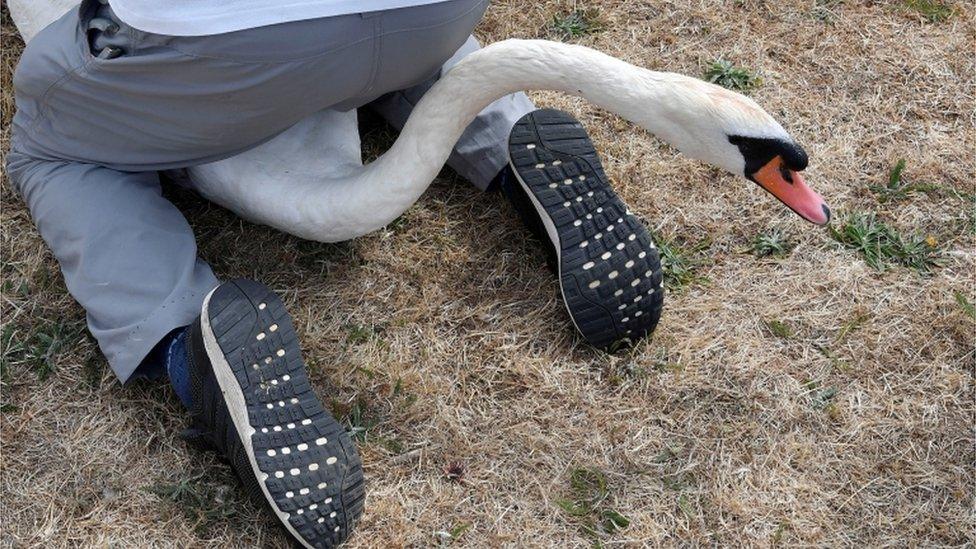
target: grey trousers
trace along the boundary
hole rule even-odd
[[[124,383],[156,344],[173,330],[190,323],[198,315],[205,295],[219,282],[207,264],[198,258],[194,235],[181,213],[162,196],[157,171],[180,168],[226,158],[265,142],[311,113],[328,108],[346,110],[363,106],[376,110],[396,127],[401,128],[416,102],[444,70],[479,46],[469,35],[483,14],[487,0],[456,0],[416,7],[295,22],[206,37],[170,37],[141,32],[118,22],[118,31],[90,29],[92,20],[115,19],[109,7],[87,0],[39,33],[25,49],[14,77],[17,109],[6,167],[14,186],[22,195],[41,234],[59,261],[69,291],[86,311],[88,325],[114,372]],[[515,121],[534,107],[522,93],[501,99],[484,110],[461,137],[448,164],[483,190],[507,162],[506,141]]]

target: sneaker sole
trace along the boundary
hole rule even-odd
[[[526,115],[515,124],[509,139],[510,166],[538,212],[557,252],[558,276],[564,303],[577,329],[589,343],[599,347],[608,347],[620,341],[634,341],[652,333],[661,317],[664,296],[663,277],[658,253],[644,224],[635,217],[612,190],[594,147],[582,125],[566,112],[543,108]]]
[[[310,385],[292,321],[282,302],[270,289],[256,282],[241,280],[223,284],[210,293],[204,302],[201,323],[204,345],[236,431],[244,445],[254,474],[266,500],[287,530],[305,547],[326,548],[336,546],[347,538],[362,511],[365,492],[360,458],[347,433],[322,406]]]

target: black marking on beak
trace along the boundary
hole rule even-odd
[[[760,169],[776,156],[780,156],[784,162],[786,168],[796,171],[801,171],[808,166],[808,158],[806,152],[798,145],[792,141],[776,138],[762,138],[733,135],[728,137],[729,142],[737,146],[745,161],[745,176],[749,177]],[[784,179],[791,183],[792,178],[784,175]]]
[[[792,185],[794,183],[792,173],[790,169],[784,164],[780,164],[779,171],[782,178],[787,182]]]

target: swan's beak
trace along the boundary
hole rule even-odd
[[[776,156],[756,172],[752,174],[750,178],[806,220],[818,225],[824,225],[830,221],[830,211],[823,198],[808,186],[799,172],[788,168],[780,156]]]

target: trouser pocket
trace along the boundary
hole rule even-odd
[[[97,60],[111,60],[130,53],[132,46],[132,37],[131,28],[124,24],[115,14],[109,5],[98,0],[84,0],[79,9],[81,31],[84,35],[88,55]]]

